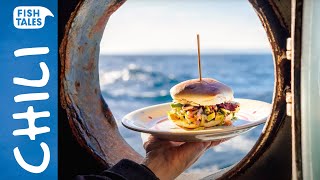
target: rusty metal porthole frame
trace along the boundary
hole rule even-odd
[[[129,146],[120,135],[112,113],[102,97],[99,82],[99,71],[98,67],[99,57],[99,44],[109,17],[126,1],[122,0],[77,0],[65,2],[61,0],[59,4],[59,37],[60,72],[59,133],[59,176],[67,178],[77,174],[96,172],[104,168],[109,167],[124,157],[139,162],[143,158]],[[291,152],[291,131],[291,119],[285,115],[286,106],[285,91],[290,85],[290,62],[286,58],[286,40],[291,34],[291,1],[263,0],[249,0],[260,19],[265,30],[272,48],[275,71],[275,81],[272,113],[266,124],[263,132],[253,148],[239,163],[223,172],[207,178],[236,178],[245,179],[255,177],[261,179],[270,179],[274,177],[278,179],[291,179]]]

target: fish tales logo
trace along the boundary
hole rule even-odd
[[[38,6],[18,6],[20,7],[16,7],[13,12],[13,22],[14,26],[18,29],[39,29],[45,26],[45,18],[48,16],[54,17],[54,16],[50,10],[44,7]]]

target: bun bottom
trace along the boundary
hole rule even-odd
[[[199,123],[199,125],[191,123],[192,124],[187,123],[187,121],[185,120],[172,120],[175,124],[181,127],[190,129],[194,129],[200,127],[205,127],[207,128],[217,126],[222,122],[220,121],[218,121],[214,120],[209,122],[205,122],[202,126],[202,124],[200,125]]]
[[[190,124],[185,121],[179,120],[174,120],[176,121],[172,121],[177,125],[185,128],[192,129],[197,128],[200,126],[195,124]]]

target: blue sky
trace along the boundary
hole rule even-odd
[[[196,54],[196,34],[199,33],[201,41],[201,50],[203,54],[217,53],[221,52],[238,53],[257,53],[261,52],[266,53],[270,52],[270,48],[266,34],[257,16],[252,7],[247,0],[192,0],[176,0],[172,1],[166,0],[128,0],[121,8],[112,15],[107,25],[101,44],[101,54],[163,54],[167,53],[192,54]]]

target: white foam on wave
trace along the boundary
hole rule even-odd
[[[216,165],[212,165],[214,166],[206,166],[202,168],[198,168],[190,169],[185,173],[184,173],[176,179],[179,180],[183,180],[187,178],[188,179],[201,179],[214,173],[218,171],[219,169],[220,168]]]
[[[106,94],[112,97],[119,97],[124,96],[136,98],[151,98],[164,97],[169,95],[169,88],[167,87],[169,82],[175,79],[175,76],[172,74],[165,74],[158,72],[154,72],[152,67],[150,66],[141,67],[135,64],[131,63],[124,68],[119,70],[108,70],[110,71],[104,70],[100,71],[100,80],[99,78],[101,88]]]
[[[214,152],[227,152],[231,150],[234,151],[239,151],[245,153],[246,153],[252,148],[256,141],[256,140],[251,139],[246,137],[247,136],[238,136],[236,137],[231,139],[217,146],[212,148]]]
[[[139,92],[129,91],[126,89],[119,89],[109,92],[108,93],[114,97],[127,96],[137,98],[152,98],[168,96],[169,95],[169,91],[165,90],[155,91],[144,91],[143,93]]]
[[[152,67],[148,66],[144,68],[142,68],[135,64],[131,63],[126,67],[120,70],[106,71],[101,70],[99,74],[100,78],[100,84],[103,88],[106,85],[112,84],[116,82],[118,80],[127,81],[131,80],[130,79],[133,75],[133,71],[137,70],[143,72],[149,73],[153,71]],[[140,74],[134,74],[136,75],[138,80],[141,81],[147,80],[148,76],[146,74],[142,73]]]
[[[112,71],[108,72],[100,72],[99,80],[100,82],[100,84],[103,88],[105,85],[112,84],[115,82],[115,81],[123,76],[123,71]]]

